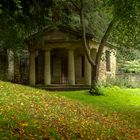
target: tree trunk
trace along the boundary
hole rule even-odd
[[[114,18],[110,23],[108,26],[108,27],[104,35],[101,40],[100,44],[99,45],[98,51],[96,57],[96,61],[95,62],[96,64],[94,68],[95,69],[93,75],[94,73],[93,82],[92,84],[94,89],[96,89],[96,86],[98,82],[99,73],[100,67],[101,58],[103,53],[104,48],[106,44],[108,38],[112,30],[112,27],[113,29],[115,22],[116,24],[116,19]]]
[[[111,31],[112,31],[112,27],[113,29],[115,22],[116,24],[116,19],[114,18],[110,23],[108,26],[108,27],[104,35],[101,40],[100,44],[99,45],[98,51],[96,56],[96,60],[94,61],[91,57],[89,51],[90,48],[89,47],[87,44],[86,39],[86,32],[85,28],[84,15],[84,5],[83,0],[80,0],[81,3],[80,14],[81,27],[82,33],[82,42],[84,49],[86,55],[88,60],[91,65],[92,69],[93,78],[91,86],[91,89],[90,90],[94,89],[92,90],[94,91],[96,90],[98,81],[99,73],[100,64],[103,51],[106,44],[106,43]]]

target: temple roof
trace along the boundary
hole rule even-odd
[[[63,32],[68,33],[72,35],[77,37],[78,38],[82,38],[82,32],[80,30],[71,28],[72,27],[66,26],[59,25],[55,26],[52,26],[45,28],[42,30],[38,32],[36,32],[29,36],[25,39],[25,42],[28,42],[44,35],[49,32],[51,32],[51,33],[55,31],[59,31],[58,30]],[[88,39],[93,39],[94,37],[94,35],[89,33],[86,33],[87,40]]]

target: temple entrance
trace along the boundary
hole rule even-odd
[[[68,52],[67,50],[63,48],[64,49],[53,49],[51,52],[51,83],[54,84],[67,84],[68,82]]]
[[[61,84],[67,84],[68,82],[68,57],[61,57]]]

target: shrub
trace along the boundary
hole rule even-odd
[[[117,76],[115,77],[117,78],[109,78],[105,81],[107,82],[103,82],[99,84],[102,86],[107,87],[117,86],[123,88],[136,88],[140,87],[140,81],[133,81],[127,77]]]
[[[122,69],[121,67],[120,70],[125,72],[126,73],[140,73],[140,60],[135,60],[131,61],[127,61],[122,65]]]
[[[90,88],[89,92],[91,95],[98,96],[103,95],[103,93],[100,87],[100,85],[99,85],[95,88],[97,89],[91,88]]]

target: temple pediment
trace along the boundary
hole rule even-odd
[[[26,41],[27,42],[28,42],[41,39],[41,40],[44,39],[42,40],[50,42],[53,41],[62,41],[60,40],[67,41],[76,41],[81,40],[82,36],[82,34],[80,30],[76,30],[69,27],[61,26],[51,26],[53,27],[49,27],[39,32],[35,33],[27,38]],[[94,36],[91,34],[87,33],[86,35],[87,39],[92,39]]]
[[[46,42],[54,42],[52,41],[56,42],[59,41],[57,42],[64,41],[77,41],[81,39],[81,38],[68,32],[63,31],[59,30],[52,30],[54,31],[49,32],[51,31],[47,32],[45,32],[43,36],[43,40]]]

